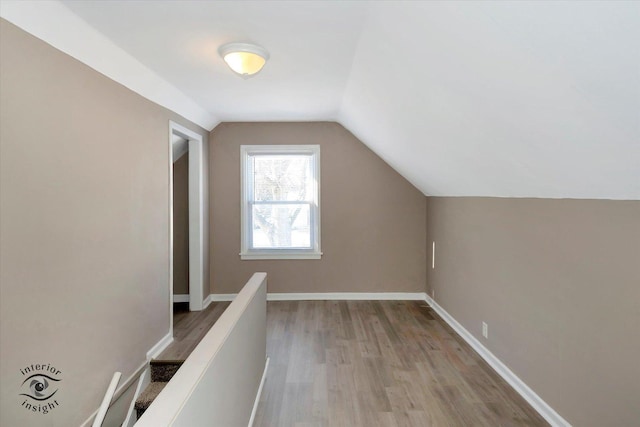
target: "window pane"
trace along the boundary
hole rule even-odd
[[[252,214],[253,218],[253,235],[252,248],[311,248],[310,219],[310,204],[261,204],[253,206]]]
[[[255,155],[253,159],[254,175],[254,201],[310,201],[312,185],[311,170],[311,156],[307,155]]]

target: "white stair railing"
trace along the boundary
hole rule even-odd
[[[101,427],[116,390],[119,381],[121,376],[121,372],[115,372],[109,385],[97,414],[91,427]]]

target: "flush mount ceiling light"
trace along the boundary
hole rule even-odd
[[[262,69],[269,57],[269,53],[263,48],[254,44],[244,43],[228,43],[220,47],[218,51],[224,60],[231,69],[242,77],[246,79],[256,74]]]

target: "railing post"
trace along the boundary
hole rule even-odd
[[[109,385],[97,414],[91,427],[101,427],[107,411],[109,407],[119,381],[121,376],[121,372],[115,372]]]

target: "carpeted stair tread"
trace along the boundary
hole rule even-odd
[[[151,381],[147,387],[139,396],[134,406],[138,420],[149,407],[154,400],[182,365],[185,360],[152,360],[150,363]]]
[[[153,360],[150,362],[151,374],[151,382],[168,382],[175,374],[185,361],[183,360]]]
[[[185,359],[174,359],[176,360],[170,359],[164,359],[160,360],[158,359],[154,359],[150,361],[150,365],[154,366],[155,365],[172,365],[176,364],[180,365],[184,363]]]
[[[136,411],[137,419],[144,413],[166,385],[168,382],[161,382],[157,381],[155,382],[151,382],[144,391],[140,394],[135,403],[134,407]]]

